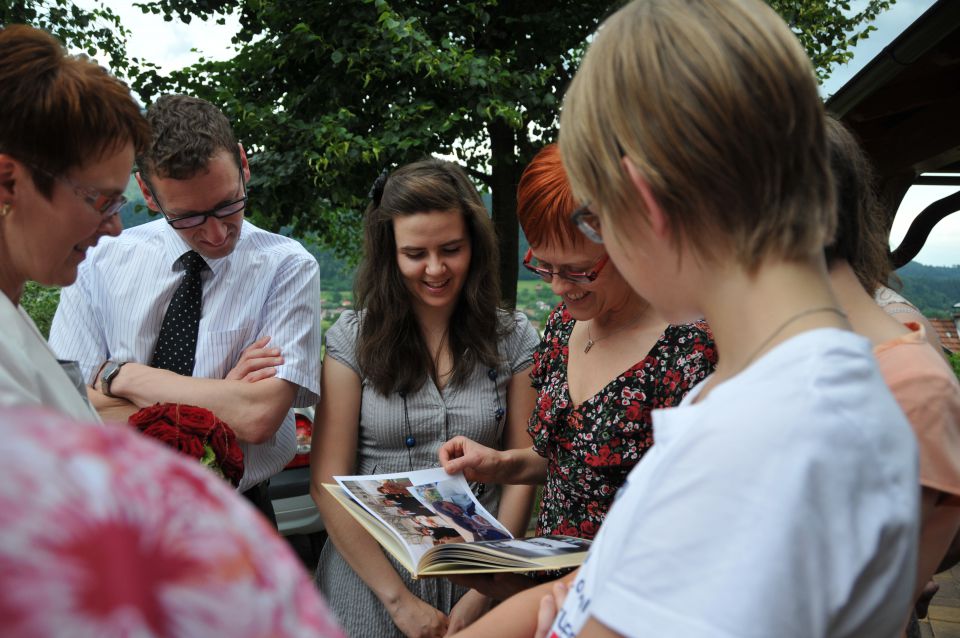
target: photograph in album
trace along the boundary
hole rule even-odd
[[[492,515],[482,506],[461,474],[451,476],[439,468],[408,472],[360,476],[334,476],[337,483],[324,486],[349,513],[395,558],[414,576],[552,570],[578,566],[586,556],[591,541],[565,536],[549,536],[517,539]]]

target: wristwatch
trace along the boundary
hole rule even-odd
[[[101,392],[106,396],[112,398],[118,398],[110,392],[110,389],[112,380],[119,374],[120,370],[127,362],[107,361],[104,365],[100,378]]]

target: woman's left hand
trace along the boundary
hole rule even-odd
[[[475,590],[471,589],[454,605],[450,612],[448,617],[449,621],[447,636],[452,635],[468,626],[489,610],[492,602],[490,598],[482,594]]]

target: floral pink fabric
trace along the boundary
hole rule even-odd
[[[0,477],[0,617],[5,635],[44,636],[290,636],[343,637],[305,571],[285,543],[244,500],[207,469],[126,428],[77,423],[55,414],[34,409],[0,410]]]

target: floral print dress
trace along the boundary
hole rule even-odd
[[[262,517],[222,479],[197,462],[137,433],[131,426],[80,423],[39,408],[0,408],[0,426],[5,440],[0,447],[0,599],[0,635],[39,638],[66,636],[168,638],[201,636],[297,638],[344,638],[342,633],[296,556]]]
[[[651,410],[678,405],[686,393],[713,371],[717,358],[712,336],[704,322],[668,326],[646,357],[613,379],[598,393],[577,406],[572,405],[568,383],[569,341],[575,322],[561,302],[550,315],[540,344],[534,355],[531,379],[538,394],[536,407],[528,427],[536,451],[548,460],[547,480],[542,493],[536,534],[561,534],[590,539],[594,537],[626,476],[654,443]]]

